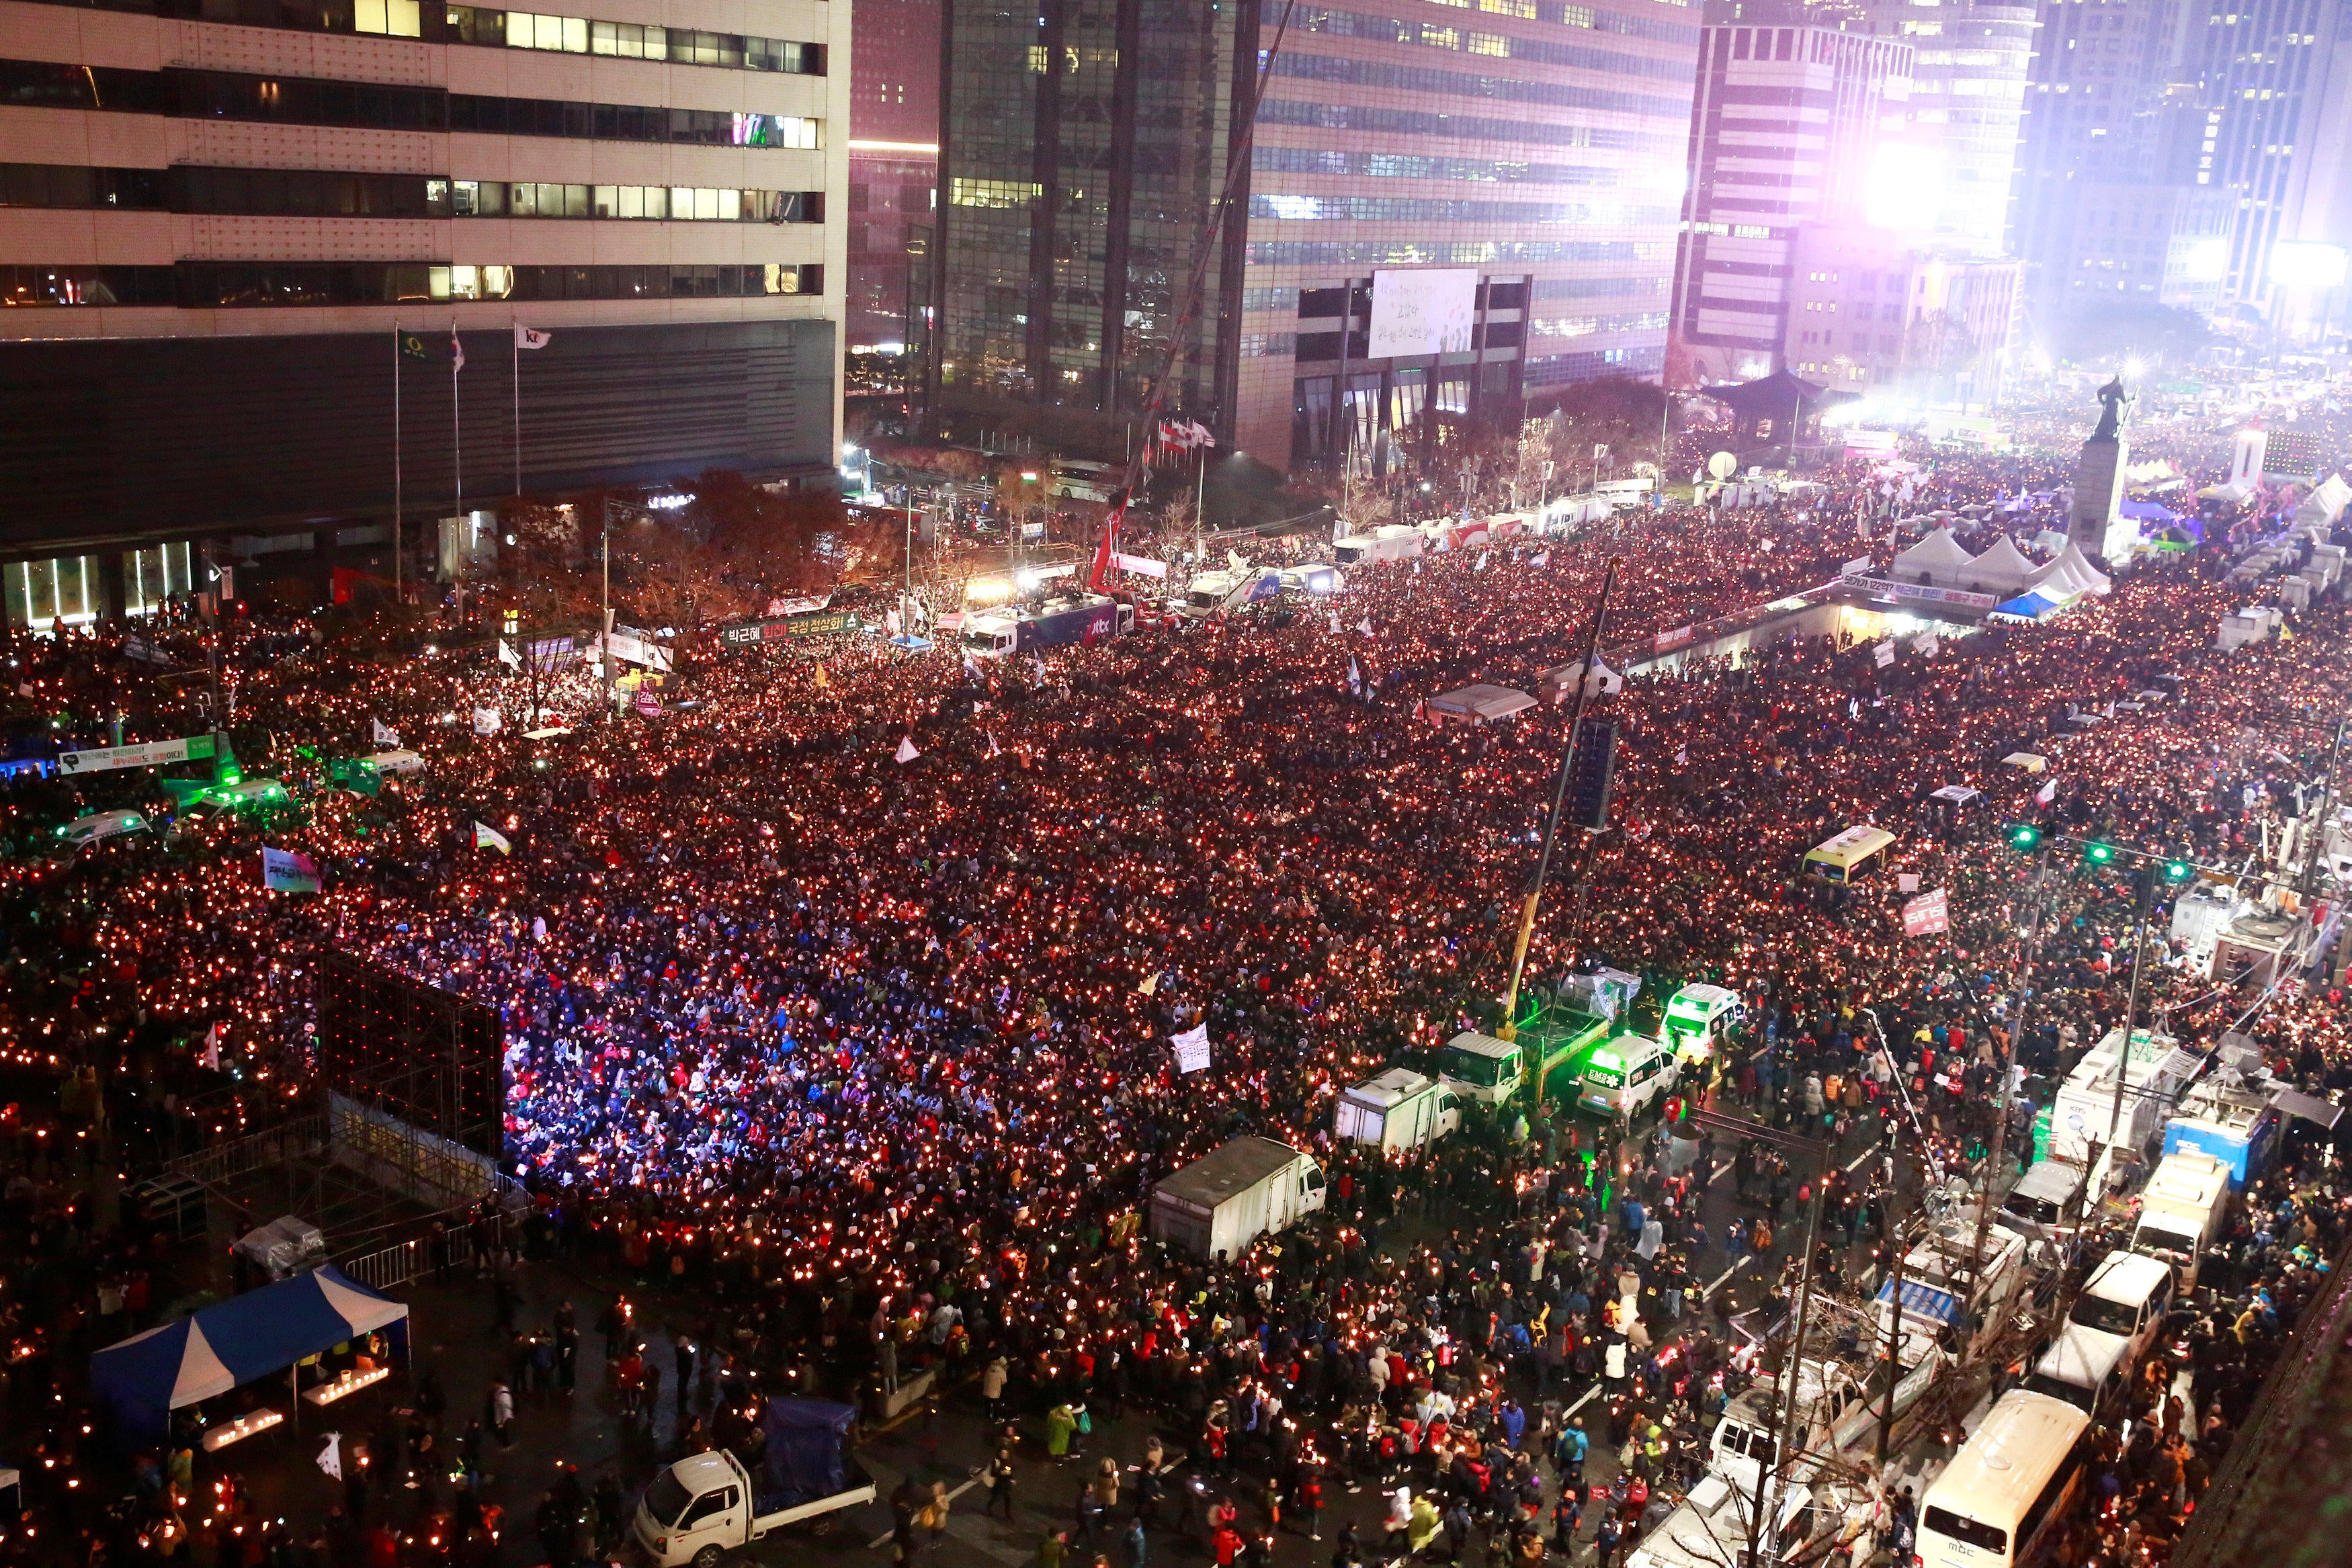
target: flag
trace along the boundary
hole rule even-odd
[[[895,760],[902,765],[912,762],[921,755],[911,740],[911,737],[903,737],[895,754]]]
[[[2057,780],[2053,777],[2037,792],[2035,798],[2038,803],[2047,806],[2054,800]]]
[[[1204,1023],[1171,1038],[1176,1050],[1180,1074],[1204,1070],[1210,1065],[1210,1049]]]
[[[1688,757],[1687,747],[1678,749],[1674,759],[1677,767],[1687,766],[1688,762]]]
[[[499,654],[501,663],[519,671],[522,668],[522,660],[510,641],[502,638],[499,643]]]
[[[316,1464],[329,1478],[341,1481],[343,1478],[339,1448],[340,1433],[331,1433],[326,1436],[323,1448],[315,1459]]]
[[[1362,679],[1357,660],[1351,655],[1348,677],[1348,687],[1351,695],[1360,696],[1362,692]]]
[[[381,747],[397,747],[401,743],[398,732],[379,720],[372,720],[373,743]]]
[[[830,682],[825,665],[820,661],[815,669],[814,684],[816,688],[821,690],[829,689]]]
[[[401,356],[423,361],[430,360],[429,352],[421,336],[414,332],[395,329],[396,343]]]
[[[209,1028],[205,1036],[202,1063],[207,1070],[219,1071],[222,1026],[216,1019]]]
[[[1191,438],[1190,444],[1200,447],[1210,447],[1215,445],[1213,434],[1208,428],[1193,421],[1189,424],[1187,433]]]
[[[533,329],[516,323],[513,328],[513,345],[520,350],[537,350],[546,347],[551,340],[551,332]]]
[[[1540,569],[1548,567],[1551,554],[1548,549],[1531,557],[1528,563],[1531,569]]]
[[[460,371],[465,368],[466,359],[461,341],[454,323],[451,331],[451,347],[453,372]]]
[[[476,706],[472,711],[471,720],[473,732],[478,736],[487,736],[497,733],[502,727],[502,717],[498,708]]]
[[[1145,995],[1155,995],[1161,977],[1160,972],[1155,972],[1145,977],[1138,988],[1139,992]]]
[[[502,833],[478,820],[473,822],[473,836],[474,845],[477,849],[494,848],[503,854],[511,855],[511,845]]]
[[[1491,552],[1483,549],[1474,570],[1479,572],[1486,570],[1488,565]]]
[[[271,891],[288,893],[318,893],[321,885],[318,867],[311,857],[300,852],[265,847],[261,852],[265,886]]]
[[[1367,614],[1359,624],[1358,630],[1361,635],[1369,638],[1375,634],[1372,623]]]
[[[989,756],[993,757],[1001,755],[1001,749],[992,731],[989,735]]]
[[[1328,616],[1329,625],[1329,634],[1335,637],[1341,635],[1344,631],[1339,618],[1336,612],[1331,612]]]

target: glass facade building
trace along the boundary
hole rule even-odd
[[[1655,376],[1663,364],[1698,18],[1693,7],[1653,0],[1588,5],[1549,0],[1381,0],[1288,10],[1279,1],[1180,6],[1159,0],[1049,0],[1015,12],[950,0],[942,150],[936,403],[943,411],[1042,403],[1114,429],[1144,402],[1176,331],[1184,339],[1166,404],[1277,469],[1322,463],[1413,438],[1438,441],[1462,418],[1511,419],[1559,386],[1606,373]],[[1444,354],[1371,357],[1370,309],[1378,272],[1418,268],[1475,269],[1470,344]],[[1236,108],[1255,106],[1249,156],[1234,172],[1234,222],[1219,238],[1197,319],[1175,320],[1229,164]],[[1258,99],[1258,61],[1271,61]]]

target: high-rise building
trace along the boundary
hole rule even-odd
[[[2236,207],[2221,290],[2223,299],[2268,309],[2273,300],[2272,256],[2282,240],[2345,244],[2352,238],[2352,212],[2347,212],[2345,144],[2352,111],[2352,61],[2341,0],[2231,0],[2228,6],[2214,5],[2202,27],[2191,27],[2187,57],[2197,71],[2203,120],[2197,146],[2196,183],[2221,188]]]
[[[2210,309],[2217,303],[2234,204],[2218,185],[2198,181],[2199,141],[2206,120],[2189,45],[2201,46],[2208,28],[2208,7],[2189,0],[2044,0],[2025,110],[2012,208],[2011,246],[2023,266],[2028,310],[2046,331],[2072,313],[2100,303],[2153,303]]]
[[[125,607],[125,545],[236,533],[333,546],[383,538],[398,510],[414,542],[438,518],[515,492],[677,479],[723,465],[761,476],[830,476],[837,423],[848,81],[828,68],[849,46],[849,5],[820,0],[752,0],[719,10],[647,0],[583,15],[535,15],[399,0],[266,5],[250,0],[106,0],[105,6],[0,0],[0,282],[13,340],[0,346],[1,551],[65,559],[43,580],[75,584],[77,616]],[[46,619],[62,603],[21,603],[9,594],[11,619]],[[542,347],[521,347],[517,326],[550,334]]]
[[[1918,151],[1909,176],[1933,210],[1930,233],[1946,251],[1991,257],[2006,255],[2011,193],[2037,20],[2033,0],[1871,0],[1872,28],[1916,47],[1910,86],[1911,142]]]
[[[1570,382],[1610,373],[1656,375],[1663,364],[1680,172],[1698,28],[1690,9],[1659,0],[1390,0],[1352,8],[1297,6],[1276,49],[1283,3],[1181,5],[1174,0],[1042,1],[1027,10],[949,0],[935,301],[940,316],[935,406],[942,416],[1050,404],[1066,433],[1091,423],[1113,444],[1182,331],[1168,404],[1277,468],[1430,441],[1469,418],[1508,418]],[[1247,113],[1263,50],[1275,51],[1247,166],[1235,171],[1235,221],[1221,237],[1196,321],[1177,320],[1200,242],[1226,178],[1237,104]],[[1392,330],[1391,308],[1438,310],[1456,329],[1420,341]]]
[[[2020,268],[2016,261],[1943,252],[1887,229],[1822,224],[1805,226],[1795,245],[1783,352],[1785,367],[1835,391],[1885,393],[1931,404],[1977,405],[1996,402],[2001,392],[2015,326]]]
[[[902,346],[921,338],[922,319],[929,307],[925,258],[937,178],[941,0],[857,0],[855,5],[848,181],[846,332],[851,348]]]
[[[1702,40],[1689,131],[1684,232],[1675,278],[1676,380],[1697,384],[1769,374],[1788,332],[1796,247],[1803,225],[1860,222],[1874,176],[1887,129],[1902,125],[1913,49],[1897,39],[1826,27],[1745,21],[1708,26]]]

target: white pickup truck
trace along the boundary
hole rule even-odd
[[[730,1451],[704,1452],[677,1460],[656,1475],[645,1492],[633,1524],[636,1543],[658,1568],[715,1568],[729,1551],[747,1545],[788,1524],[873,1501],[877,1491],[871,1480],[851,1464],[840,1479],[857,1482],[835,1492],[761,1511],[753,1477]]]

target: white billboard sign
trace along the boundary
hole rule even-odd
[[[1471,350],[1478,274],[1475,268],[1375,270],[1368,350],[1370,358],[1422,357]]]

